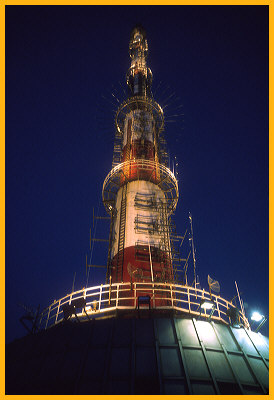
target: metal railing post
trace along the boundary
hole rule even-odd
[[[49,307],[49,311],[48,312],[46,324],[45,329],[47,329],[48,323],[49,321],[49,317],[51,309],[51,304]]]
[[[216,295],[216,306],[218,314],[218,317],[221,319],[220,311],[219,306],[218,298]]]
[[[187,287],[187,291],[188,303],[189,312],[191,312],[190,300],[189,287]]]
[[[100,312],[101,310],[101,306],[102,292],[102,284],[100,287],[99,303],[99,307],[98,311]]]
[[[118,307],[118,303],[119,293],[119,284],[117,284],[117,288],[116,299],[116,309]]]
[[[171,305],[173,309],[173,296],[172,285],[170,285],[171,299]]]
[[[79,291],[71,293],[53,303],[47,308],[39,314],[39,329],[46,329],[56,324],[61,321],[63,305],[71,305],[73,300],[73,295],[76,301],[81,295],[88,302],[93,299],[90,310],[99,312],[103,312],[109,307],[105,305],[111,297],[115,303],[112,306],[116,308],[121,307],[130,309],[138,307],[138,294],[145,292],[150,295],[151,306],[154,308],[158,306],[156,302],[165,299],[164,308],[172,308],[177,307],[179,311],[187,312],[190,314],[199,314],[199,303],[195,298],[201,299],[209,299],[210,293],[203,290],[196,289],[189,286],[176,285],[169,282],[161,283],[153,282],[135,282],[117,283],[111,284],[111,296],[109,292],[110,285],[99,285],[95,287],[85,288]],[[215,304],[215,309],[211,319],[221,320],[226,323],[231,319],[227,316],[226,311],[232,304],[218,295],[210,295]],[[247,318],[239,311],[240,320],[248,329],[249,325]],[[128,290],[127,288],[130,284],[130,301],[124,305],[124,302],[127,297]],[[201,316],[205,318],[209,316],[204,310]],[[82,307],[82,314],[85,310],[85,307]],[[115,287],[116,289],[116,297],[115,294]],[[120,289],[122,294],[120,295]]]
[[[56,314],[55,323],[57,322],[59,313],[60,305],[61,300],[59,300]]]
[[[137,295],[136,286],[136,282],[134,282],[134,306],[136,309],[137,305]]]
[[[43,311],[40,315],[40,317],[38,327],[38,331],[40,331],[41,327],[42,320],[43,316]]]

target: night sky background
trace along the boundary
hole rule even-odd
[[[197,270],[202,288],[207,289],[207,274],[219,281],[222,297],[231,300],[236,294],[235,279],[239,287],[248,317],[256,309],[268,317],[268,89],[268,6],[6,6],[6,342],[26,334],[18,319],[25,313],[20,303],[35,309],[39,304],[43,308],[71,291],[75,272],[75,290],[86,285],[85,255],[90,259],[89,240],[93,206],[97,215],[106,216],[101,200],[102,183],[111,168],[114,136],[114,113],[119,105],[113,94],[121,101],[125,98],[125,75],[130,64],[128,46],[131,29],[140,22],[147,31],[149,50],[148,64],[154,74],[153,89],[155,99],[164,107],[166,120],[165,135],[172,160],[177,156],[180,196],[175,219],[178,234],[183,234],[188,226],[188,212],[192,213],[197,262]],[[92,264],[107,265],[107,243],[94,243]],[[88,286],[104,283],[106,271],[91,269]],[[96,221],[96,238],[108,238],[108,221]],[[261,332],[268,335],[268,323]],[[187,242],[182,252],[189,253]]]

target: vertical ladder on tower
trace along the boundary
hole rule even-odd
[[[119,232],[118,247],[117,259],[116,268],[116,276],[117,282],[119,282],[123,281],[123,274],[124,252],[125,236],[126,216],[126,200],[127,186],[126,184],[123,186],[122,193],[121,203],[120,216]]]
[[[164,263],[163,271],[164,269],[166,279],[169,281],[173,281],[172,257],[172,256],[170,244],[169,229],[169,223],[167,209],[166,204],[162,203],[161,202],[160,209],[160,216],[161,232],[162,236],[161,241],[164,254],[163,265]]]
[[[130,159],[131,145],[130,141],[129,143],[126,144],[126,154],[125,161],[131,160]]]
[[[176,240],[179,241],[174,220],[172,220],[172,216],[170,216],[170,220],[169,224],[170,228],[170,245],[171,251],[172,267],[173,273],[174,283],[179,283],[179,274],[178,267],[180,267],[180,263],[181,259],[180,257],[180,253],[177,242],[175,243]]]

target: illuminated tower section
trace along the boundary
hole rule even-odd
[[[109,248],[107,278],[112,278],[112,282],[165,282],[174,283],[169,227],[169,216],[175,209],[178,199],[178,187],[176,178],[167,166],[164,158],[162,145],[164,120],[163,111],[159,104],[154,101],[151,94],[152,74],[146,63],[148,48],[145,31],[140,27],[135,27],[131,34],[129,49],[131,60],[131,65],[127,73],[127,82],[129,93],[128,99],[121,104],[116,114],[116,126],[118,142],[118,162],[114,163],[112,169],[105,180],[103,187],[103,200],[107,210],[111,216],[110,242]]]
[[[175,236],[170,223],[171,214],[175,210],[178,199],[177,180],[168,167],[163,144],[163,111],[151,96],[152,75],[146,64],[147,50],[146,34],[140,26],[131,33],[130,47],[131,65],[127,74],[129,97],[120,106],[116,115],[116,132],[114,146],[113,165],[103,184],[103,201],[111,218],[106,283],[74,290],[37,313],[28,313],[21,318],[29,332],[27,336],[8,344],[6,348],[6,395],[54,395],[58,394],[77,395],[231,395],[268,394],[269,347],[267,338],[257,332],[267,318],[252,332],[238,291],[239,309],[233,301],[228,301],[217,294],[212,293],[213,283],[209,287],[209,292],[192,285],[177,283],[175,277],[176,258],[172,249],[172,240]]]

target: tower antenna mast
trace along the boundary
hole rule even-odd
[[[197,280],[196,282],[196,259],[194,243],[193,233],[192,216],[190,212],[189,211],[189,216],[191,231],[191,238],[190,238],[192,250],[193,261],[194,273],[194,285],[196,291]]]

